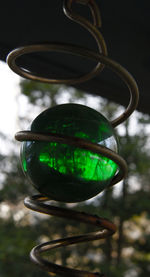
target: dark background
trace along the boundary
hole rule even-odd
[[[138,109],[145,113],[149,113],[149,97],[150,49],[150,6],[148,0],[141,1],[139,0],[125,1],[113,0],[115,1],[101,0],[97,0],[96,2],[100,8],[102,23],[102,27],[101,31],[106,41],[109,57],[124,65],[130,73],[134,76],[139,86],[141,96]],[[8,53],[15,48],[24,45],[42,42],[68,42],[90,48],[96,51],[96,43],[90,34],[82,27],[76,23],[70,21],[64,14],[62,8],[63,0],[27,1],[7,1],[1,1],[0,8],[1,8],[0,25],[0,59],[5,61]],[[20,59],[20,63],[25,62],[28,68],[40,72],[40,75],[52,72],[54,76],[75,76],[80,73],[84,73],[90,69],[94,64],[88,61],[84,61],[76,56],[72,57],[68,55],[52,53],[47,53],[47,55],[39,54],[38,57],[33,55],[27,55]],[[126,105],[129,99],[127,90],[119,79],[107,69],[100,75],[88,82],[79,86],[84,90],[100,95],[121,104]],[[75,11],[81,15],[91,19],[89,9],[82,5],[78,4],[73,7]]]

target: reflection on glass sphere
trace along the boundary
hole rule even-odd
[[[118,168],[115,162],[101,155],[69,145],[56,142],[27,141],[22,144],[21,155],[22,164],[24,172],[30,179],[35,187],[38,191],[54,200],[66,202],[77,202],[86,200],[96,195],[109,185]],[[105,117],[96,111],[83,105],[75,104],[64,104],[50,108],[43,112],[32,122],[31,129],[32,132],[62,134],[67,136],[78,137],[86,140],[95,143],[105,146],[113,151],[117,151],[117,143],[113,128]]]

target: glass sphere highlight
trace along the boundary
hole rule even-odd
[[[85,150],[71,145],[54,142],[32,141],[22,142],[21,155],[22,166],[25,173],[29,178],[36,189],[41,193],[51,199],[64,202],[80,202],[91,198],[99,193],[109,185],[118,168],[117,164],[108,158],[94,153],[89,150]],[[31,125],[31,130],[32,132],[48,134],[50,133],[81,138],[91,142],[99,144],[117,152],[117,141],[112,127],[108,120],[102,115],[96,111],[86,106],[78,104],[63,104],[47,109],[34,119]]]

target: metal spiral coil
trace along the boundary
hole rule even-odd
[[[51,43],[28,45],[14,50],[7,56],[7,62],[12,70],[21,76],[29,79],[54,84],[75,84],[87,81],[101,72],[105,66],[106,66],[116,73],[124,82],[127,86],[130,92],[130,99],[129,104],[123,113],[114,120],[110,122],[114,128],[126,120],[137,107],[139,95],[137,84],[131,75],[121,65],[107,57],[107,48],[103,37],[98,29],[101,25],[101,20],[98,8],[94,0],[64,0],[63,4],[63,8],[65,15],[74,21],[80,24],[89,31],[97,42],[98,50],[96,53],[89,49],[70,44],[58,43]],[[88,277],[94,277],[98,276],[105,277],[105,274],[86,272],[88,271],[77,270],[55,264],[41,257],[41,254],[52,249],[74,244],[84,242],[106,238],[111,235],[116,231],[116,226],[108,220],[97,216],[62,208],[53,206],[47,204],[48,198],[40,194],[31,197],[27,197],[24,202],[26,207],[35,211],[64,218],[71,219],[95,226],[100,228],[100,231],[98,231],[78,236],[64,238],[44,243],[37,246],[32,250],[30,255],[33,262],[41,268],[49,273],[59,274],[61,276]],[[69,79],[53,79],[45,77],[41,77],[31,72],[26,71],[23,67],[19,67],[16,62],[17,58],[26,54],[38,52],[51,52],[49,51],[61,52],[83,57],[87,59],[91,59],[98,62],[92,71],[84,75]],[[91,142],[78,138],[70,137],[58,134],[49,134],[35,133],[28,131],[17,132],[15,138],[20,141],[44,141],[64,143],[66,144],[73,145],[80,148],[89,150],[95,153],[101,154],[113,160],[119,167],[119,171],[112,180],[110,186],[112,186],[122,180],[127,175],[127,166],[123,158],[111,150],[107,148]],[[90,9],[93,19],[93,23],[75,13],[72,9],[73,2],[79,4],[87,5]]]
[[[116,230],[116,226],[108,220],[94,215],[87,214],[83,212],[79,212],[68,209],[52,206],[42,202],[49,200],[49,199],[41,195],[36,195],[31,197],[27,197],[24,202],[25,206],[33,210],[47,214],[65,218],[70,219],[70,218],[79,222],[88,224],[93,225],[100,228],[100,231],[98,231],[82,235],[77,236],[69,237],[62,239],[55,240],[41,244],[33,248],[30,254],[31,260],[41,268],[49,272],[52,272],[61,276],[66,276],[95,277],[105,277],[105,275],[97,273],[92,273],[85,271],[68,268],[52,263],[41,257],[41,253],[52,250],[52,249],[62,247],[79,243],[84,242],[102,239],[112,235]]]

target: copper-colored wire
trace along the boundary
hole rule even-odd
[[[74,54],[75,55],[77,55],[98,61],[99,61],[107,66],[113,71],[124,81],[128,88],[130,92],[130,99],[129,104],[126,109],[119,117],[112,121],[113,128],[117,126],[127,119],[137,107],[139,97],[139,93],[137,85],[134,79],[131,75],[126,69],[116,62],[107,57],[97,53],[85,48],[79,47],[73,45],[56,43],[55,44],[45,45],[38,45],[34,46],[34,51],[36,52],[40,51],[41,47],[43,47],[43,50],[48,51],[56,51]],[[22,76],[33,80],[37,80],[37,76],[31,75],[31,73],[25,72],[22,75],[22,69],[20,69],[17,65],[16,67],[15,61],[18,56],[24,54],[24,52],[29,53],[33,51],[33,47],[32,45],[17,49],[12,52],[8,58],[8,60],[10,67],[14,69],[15,72]],[[61,79],[57,80],[53,79],[50,83],[56,84],[56,83],[61,85],[62,81]],[[74,81],[72,79],[65,79],[64,83],[69,84]],[[38,79],[41,78],[41,81],[46,82],[46,80],[42,77],[38,77]],[[73,83],[77,83],[80,78]],[[47,82],[50,82],[50,78],[49,81]]]
[[[19,141],[34,141],[53,142],[57,142],[59,143],[71,145],[82,149],[89,150],[94,153],[102,155],[112,160],[116,163],[117,163],[119,167],[119,171],[114,177],[111,181],[110,185],[108,186],[112,186],[119,182],[124,178],[126,177],[127,173],[127,165],[123,158],[121,157],[115,152],[101,145],[87,141],[87,140],[75,137],[63,136],[65,135],[51,133],[47,134],[37,133],[29,131],[22,131],[17,133],[16,132],[15,138]]]
[[[106,219],[99,217],[95,215],[91,215],[83,212],[79,212],[69,209],[52,206],[53,205],[42,203],[49,200],[48,198],[41,195],[36,195],[32,197],[27,197],[24,202],[26,207],[41,213],[52,215],[59,217],[63,217],[69,219],[71,218],[73,220],[95,226],[101,229],[98,231],[82,235],[75,236],[69,237],[63,239],[59,239],[41,244],[33,248],[30,254],[31,260],[43,269],[49,272],[52,272],[56,274],[60,274],[62,276],[68,276],[89,277],[104,276],[103,274],[97,273],[92,273],[85,271],[81,270],[77,270],[70,268],[61,266],[50,262],[45,258],[41,257],[41,253],[49,251],[55,248],[64,247],[69,245],[96,240],[103,239],[112,235],[116,231],[116,227],[113,223]]]
[[[69,44],[59,43],[37,44],[24,46],[14,50],[8,55],[7,62],[12,70],[21,76],[29,79],[54,84],[75,84],[87,81],[97,75],[106,66],[116,73],[123,81],[127,86],[130,92],[130,101],[126,109],[121,115],[111,122],[112,126],[116,127],[127,119],[136,108],[138,103],[139,94],[137,85],[134,79],[127,70],[116,62],[107,57],[107,48],[103,37],[98,28],[101,26],[101,19],[99,10],[94,0],[63,0],[63,6],[64,12],[68,18],[78,23],[88,30],[96,41],[99,50],[96,53],[89,49]],[[41,256],[43,252],[56,248],[73,244],[83,242],[106,238],[111,235],[116,231],[116,227],[113,223],[106,219],[84,213],[58,207],[54,207],[46,202],[50,199],[42,195],[35,195],[37,196],[27,197],[24,202],[26,207],[39,212],[75,220],[90,224],[100,228],[100,231],[57,240],[38,245],[30,253],[32,261],[44,270],[62,276],[85,277],[105,277],[105,274],[87,272],[87,271],[78,270],[65,267],[52,263]],[[17,59],[22,56],[27,54],[39,52],[48,52],[52,51],[66,53],[83,57],[86,59],[91,59],[95,61],[96,65],[91,72],[75,78],[65,79],[54,79],[38,76],[17,65]],[[118,154],[103,146],[78,138],[70,137],[58,134],[46,134],[27,131],[23,131],[16,134],[16,139],[20,141],[46,141],[63,143],[92,151],[98,154],[103,155],[113,160],[119,167],[119,171],[112,180],[110,186],[114,185],[125,177],[127,173],[127,166],[125,161]],[[91,11],[93,22],[91,22],[74,12],[72,7],[73,3],[87,5]]]
[[[26,54],[32,53],[39,52],[57,51],[57,48],[50,47],[54,44],[49,43],[51,44],[45,43],[47,44],[37,44],[24,46],[16,49],[9,53],[8,57],[7,58],[7,62],[10,68],[19,75],[26,78],[42,82],[62,84],[72,84],[84,82],[92,78],[101,71],[104,67],[104,65],[99,61],[98,60],[97,64],[92,71],[88,73],[81,76],[77,76],[76,78],[64,79],[51,79],[51,77],[47,78],[39,76],[30,72],[28,72],[23,68],[19,66],[15,63],[17,58]],[[94,25],[84,18],[74,13],[71,7],[71,5],[73,1],[68,0],[64,0],[63,8],[66,15],[68,17],[76,22],[80,24],[89,31],[96,41],[100,53],[104,54],[102,55],[107,55],[107,48],[104,39],[102,35],[97,28],[98,27],[99,27],[101,21],[99,12],[97,6],[93,0],[93,4],[89,3],[92,1],[88,1],[88,5],[90,9],[92,12],[92,14]],[[60,43],[59,43],[60,47],[65,45]],[[69,51],[65,51],[68,49],[64,49],[64,51],[69,53]],[[83,4],[86,1],[82,1]],[[70,52],[71,50],[71,44],[70,46]],[[78,2],[80,1],[75,1]]]

